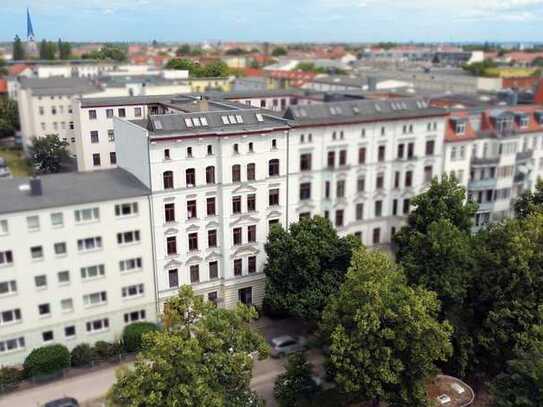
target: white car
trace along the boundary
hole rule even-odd
[[[12,176],[11,175],[9,168],[8,168],[5,160],[3,159],[5,158],[0,157],[0,178],[4,178]]]
[[[299,337],[295,337],[288,335],[284,335],[271,339],[271,357],[277,358],[285,356],[291,353],[300,352],[304,351],[306,342],[305,338],[300,336]]]

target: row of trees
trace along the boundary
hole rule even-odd
[[[102,61],[106,60],[111,61],[123,62],[128,59],[127,55],[127,51],[125,48],[111,44],[106,44],[98,50],[94,50],[88,53],[81,55],[82,59],[90,59]]]
[[[43,60],[56,60],[54,59],[66,60],[71,58],[71,44],[63,41],[60,38],[57,43],[43,39],[39,44],[39,58]],[[13,60],[23,60],[27,58],[26,51],[20,37],[16,34],[13,44]]]
[[[184,70],[188,70],[191,77],[224,77],[230,75],[230,70],[226,64],[222,61],[213,62],[206,65],[202,65],[193,62],[187,59],[176,58],[169,61],[166,66],[167,69]]]

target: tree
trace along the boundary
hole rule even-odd
[[[462,66],[464,70],[475,76],[493,76],[489,71],[489,69],[497,67],[496,63],[491,60],[487,59],[481,62],[475,62],[470,64],[466,64]]]
[[[39,174],[57,173],[61,171],[64,161],[69,158],[69,154],[66,149],[68,143],[59,139],[58,135],[51,134],[41,138],[33,138],[30,148],[30,158],[33,166]]]
[[[13,46],[13,56],[12,58],[14,61],[23,60],[25,59],[25,50],[21,40],[19,36],[17,34],[14,39]]]
[[[262,406],[263,404],[249,388],[253,361],[251,353],[256,351],[261,358],[267,355],[268,349],[264,339],[249,326],[249,321],[256,316],[256,310],[240,304],[236,310],[221,309],[193,294],[191,287],[185,286],[180,289],[179,294],[168,301],[165,305],[163,318],[165,329],[161,331],[153,331],[144,335],[142,352],[138,356],[133,368],[119,371],[117,383],[113,385],[110,396],[111,401],[121,406],[146,407],[178,406],[243,407]]]
[[[114,45],[110,44],[106,44],[99,50],[95,50],[88,53],[82,55],[82,59],[108,60],[122,62],[127,60],[127,54],[126,50]]]
[[[514,351],[530,327],[543,324],[543,246],[543,213],[536,213],[524,219],[515,219],[490,226],[478,234],[476,242],[478,265],[474,273],[473,287],[469,306],[475,313],[473,336],[476,340],[476,350],[479,369],[491,376],[503,371],[506,361],[514,358]]]
[[[438,322],[439,302],[434,293],[420,287],[410,287],[401,269],[386,254],[361,248],[354,255],[347,277],[338,294],[331,298],[323,314],[322,331],[330,346],[329,364],[331,373],[340,390],[350,395],[357,400],[373,400],[376,404],[381,400],[393,406],[420,407],[427,405],[425,382],[435,371],[434,363],[445,360],[451,354],[450,336],[453,330],[447,322]]]
[[[295,68],[295,70],[300,70],[306,72],[322,73],[326,73],[326,69],[322,68],[317,68],[314,63],[310,62],[299,62]]]
[[[0,138],[7,137],[12,137],[19,128],[19,119],[17,103],[13,100],[7,97],[0,97]]]
[[[71,47],[70,43],[66,42],[64,42],[59,38],[57,47],[59,51],[59,59],[64,60],[68,60],[71,56]]]
[[[295,407],[301,405],[306,401],[311,399],[319,389],[312,377],[312,365],[307,361],[303,352],[298,353],[294,353],[289,356],[287,365],[286,372],[278,376],[275,382],[274,389],[274,397],[278,402],[280,407]]]
[[[8,69],[5,61],[1,56],[0,58],[0,77],[8,74]]]
[[[193,72],[195,68],[195,64],[191,61],[187,59],[175,58],[170,60],[169,60],[166,65],[166,69],[184,70],[188,70],[190,74],[191,73]]]
[[[272,52],[272,56],[274,57],[278,57],[287,55],[287,49],[283,47],[276,47]]]
[[[39,49],[39,58],[42,60],[54,60],[56,54],[57,48],[55,44],[44,39],[40,42]]]
[[[518,349],[515,353],[514,359],[508,361],[505,371],[499,374],[493,381],[490,387],[492,393],[494,397],[494,407],[538,407],[543,405],[543,326],[537,326],[532,328],[528,337],[528,344],[524,348]]]
[[[186,44],[181,45],[176,51],[176,56],[183,56],[190,55],[191,53],[191,49],[190,45]]]
[[[244,49],[238,47],[236,48],[228,49],[225,53],[225,55],[234,56],[239,56],[247,54],[249,52]]]
[[[230,71],[226,63],[222,61],[215,61],[217,62],[208,63],[210,64],[206,65],[203,71],[202,76],[209,77],[225,77],[229,75]]]
[[[350,262],[353,250],[361,246],[360,241],[352,236],[348,237],[339,237],[329,221],[316,215],[313,219],[304,219],[297,223],[290,225],[289,230],[278,227],[272,228],[265,246],[267,261],[264,270],[266,277],[265,303],[273,309],[286,312],[294,316],[317,322],[329,296],[336,294],[345,277],[346,272]]]
[[[523,192],[519,198],[514,205],[515,214],[517,218],[525,218],[532,214],[536,212],[541,212],[543,209],[543,180],[538,179],[536,186],[535,193],[530,190]]]

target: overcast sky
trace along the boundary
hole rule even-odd
[[[38,38],[90,41],[149,41],[155,39],[161,41],[201,41],[205,40],[276,41],[351,41],[356,42],[381,41],[543,41],[543,0],[25,0],[0,0],[0,40],[11,40],[15,34],[26,36],[25,6],[30,7],[35,33]]]

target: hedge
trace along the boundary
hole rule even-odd
[[[20,369],[12,367],[2,367],[0,370],[0,394],[11,390],[17,387],[18,383],[23,379],[23,373]]]
[[[94,345],[94,351],[97,357],[101,360],[108,360],[120,354],[122,350],[120,344],[116,342],[117,343],[112,343],[104,341],[97,341]]]
[[[89,344],[83,343],[74,347],[71,352],[71,365],[74,367],[81,367],[90,365],[96,358],[96,354],[93,348]]]
[[[70,353],[64,345],[55,344],[34,349],[26,358],[23,365],[25,374],[28,377],[52,374],[70,366]]]
[[[159,329],[157,325],[153,323],[149,322],[137,322],[126,326],[123,331],[123,345],[126,352],[137,352],[141,350],[142,346],[142,338],[144,333],[155,331]]]

